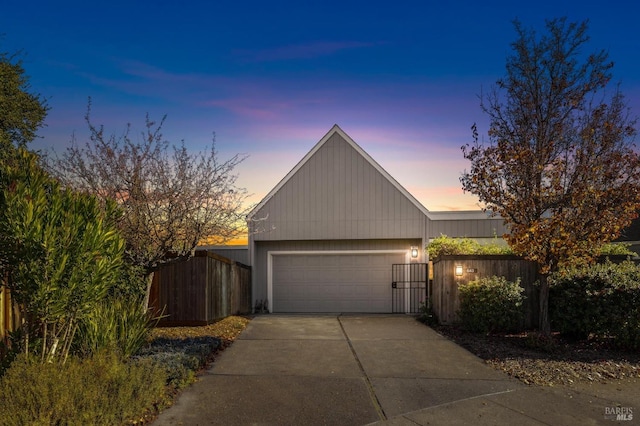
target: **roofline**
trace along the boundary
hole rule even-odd
[[[198,246],[197,245],[196,250],[229,250],[238,249],[243,250],[248,249],[248,245],[246,244],[242,244],[244,245],[206,245]]]
[[[503,218],[499,215],[492,216],[491,212],[480,210],[453,210],[449,211],[430,211],[429,214],[431,220],[454,220],[477,219],[501,219]]]
[[[430,217],[430,212],[394,178],[367,153],[348,135],[335,123],[333,126],[324,136],[294,167],[250,212],[247,216],[249,220],[285,185],[328,140],[333,134],[337,133],[350,145],[359,153],[397,189],[425,215]]]

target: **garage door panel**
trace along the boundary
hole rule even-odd
[[[273,256],[272,279],[273,312],[391,312],[391,264],[404,262],[405,255],[402,253],[350,254],[318,254],[285,254]]]

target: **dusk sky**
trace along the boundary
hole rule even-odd
[[[515,18],[542,31],[545,19],[566,16],[572,21],[590,20],[588,51],[606,49],[615,63],[613,83],[619,83],[635,115],[640,115],[640,32],[637,27],[640,4],[633,1],[483,1],[311,2],[121,1],[3,1],[0,10],[0,51],[23,51],[24,65],[33,89],[47,99],[51,110],[34,148],[64,151],[74,132],[81,143],[89,136],[83,119],[91,96],[93,124],[103,124],[108,133],[121,133],[129,122],[137,132],[142,130],[146,112],[155,120],[167,115],[164,134],[169,141],[184,140],[191,150],[203,150],[215,132],[221,159],[240,152],[250,156],[238,169],[240,186],[245,187],[258,203],[336,123],[430,211],[478,209],[476,198],[460,190],[459,176],[468,165],[459,148],[471,140],[471,125],[477,121],[481,134],[486,133],[487,121],[479,107],[478,95],[504,74],[505,59],[516,36],[511,21]]]

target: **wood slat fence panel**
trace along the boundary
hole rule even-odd
[[[447,255],[436,259],[433,264],[433,274],[432,307],[441,324],[450,324],[460,322],[457,313],[460,307],[458,286],[483,277],[498,276],[503,276],[511,282],[520,277],[520,284],[524,289],[525,328],[535,328],[538,324],[539,303],[538,290],[535,284],[538,278],[537,265],[533,262],[514,256],[498,255]],[[458,278],[455,274],[455,266],[462,266],[463,275]]]
[[[194,257],[186,261],[166,265],[155,272],[150,297],[150,306],[157,311],[167,316],[161,320],[159,325],[201,325],[208,324],[230,315],[251,313],[251,271],[250,267],[210,252],[198,251]]]

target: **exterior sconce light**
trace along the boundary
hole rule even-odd
[[[411,247],[411,258],[415,259],[417,258],[419,253],[418,252],[418,248],[416,247]]]
[[[463,266],[461,265],[456,265],[455,268],[454,272],[456,277],[459,277],[463,275]]]

